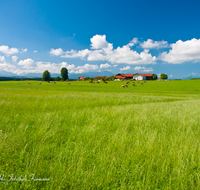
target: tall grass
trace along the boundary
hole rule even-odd
[[[95,87],[85,82],[73,82],[70,87],[65,83],[59,83],[54,86],[50,83],[39,86],[35,83],[28,85],[23,82],[0,83],[0,131],[0,173],[7,181],[0,180],[0,189],[199,189],[200,161],[199,156],[200,152],[199,143],[200,136],[199,121],[200,103],[198,90],[195,94],[195,85],[184,94],[176,93],[172,84],[172,92],[166,95],[165,91],[171,81],[166,82],[154,82],[139,86],[137,92],[119,88],[120,83],[110,83],[110,88],[106,86]],[[11,174],[16,177],[31,179],[33,173],[37,179],[49,179],[49,181],[25,180],[14,181],[9,179]],[[152,92],[150,86],[154,86],[159,92]],[[88,85],[84,91],[84,85]],[[128,88],[135,90],[132,86]],[[94,87],[98,89],[95,93]],[[162,89],[159,88],[162,83]]]

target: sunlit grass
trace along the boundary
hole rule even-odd
[[[116,83],[112,82],[99,86],[85,82],[71,82],[70,86],[66,83],[60,83],[55,84],[43,83],[40,87],[35,81],[29,85],[25,82],[0,82],[0,131],[0,173],[8,180],[8,175],[13,174],[18,178],[27,175],[30,180],[30,174],[35,174],[35,178],[44,179],[49,179],[49,181],[0,181],[0,189],[199,189],[200,161],[199,157],[200,151],[199,145],[200,133],[199,125],[200,119],[200,102],[198,92],[198,81],[192,81],[191,89],[185,89],[186,93],[176,92],[173,82],[178,83],[180,88],[190,86],[188,81],[170,81],[166,82],[149,82],[138,87],[137,91],[132,87],[124,89],[120,87],[122,82]],[[170,84],[172,84],[170,93],[165,93],[166,88],[170,88]],[[151,91],[152,86],[159,91],[155,92]]]

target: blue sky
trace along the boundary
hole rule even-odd
[[[46,69],[53,73],[60,73],[60,70],[63,66],[68,68],[69,73],[78,73],[103,71],[107,70],[115,74],[120,73],[136,73],[136,72],[161,74],[162,73],[167,73],[169,78],[180,78],[190,76],[200,76],[200,36],[199,13],[200,1],[179,1],[175,0],[161,1],[155,0],[149,1],[145,0],[141,1],[119,1],[115,0],[87,1],[76,0],[72,1],[30,0],[22,0],[18,1],[10,0],[0,1],[0,71],[23,75],[27,73],[41,73]]]

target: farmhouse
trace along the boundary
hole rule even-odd
[[[126,74],[118,73],[118,74],[114,76],[118,79],[130,80],[133,79],[134,74]]]
[[[86,78],[84,77],[79,77],[78,80],[80,81],[82,81]]]
[[[150,74],[137,73],[135,75],[134,73],[133,79],[138,80],[152,80],[152,78],[153,74],[149,73]]]
[[[118,73],[118,74],[114,76],[118,79],[127,80],[133,80],[131,79],[140,80],[152,80],[152,78],[153,74],[151,73],[145,74],[141,73],[129,74]]]

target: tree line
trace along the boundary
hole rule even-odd
[[[68,72],[67,68],[63,67],[61,70],[61,79],[59,76],[55,78],[57,81],[63,80],[64,81],[68,79],[69,77],[68,76]],[[51,81],[54,79],[52,78],[51,77],[50,72],[47,70],[46,69],[43,73],[42,80],[45,81]]]

